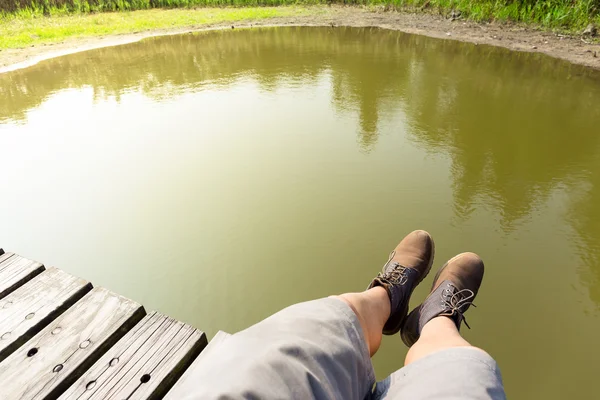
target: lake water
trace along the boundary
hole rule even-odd
[[[291,303],[365,288],[399,240],[412,229],[428,229],[436,241],[436,268],[458,252],[476,251],[486,262],[486,275],[475,308],[467,313],[472,330],[464,329],[465,338],[495,355],[502,369],[510,399],[595,398],[600,344],[600,74],[542,56],[372,29],[294,27],[220,31],[157,38],[48,60],[30,68],[0,75],[0,246],[62,268],[205,330],[211,338],[218,330],[239,331]],[[380,378],[402,365],[406,350],[398,337],[387,337],[374,362]],[[434,274],[413,295],[413,306],[424,298]]]

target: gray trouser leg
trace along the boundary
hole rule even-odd
[[[247,329],[233,335],[203,358],[195,371],[195,387],[184,400],[237,399],[327,399],[360,400],[367,398],[393,400],[506,400],[497,363],[487,354],[477,349],[469,347],[446,349],[423,358],[397,371],[376,386],[375,393],[370,393],[375,380],[368,351],[358,319],[349,306],[339,299],[326,298],[291,306]]]
[[[350,307],[342,301],[334,298],[325,298],[291,306],[247,329],[233,335],[203,359],[199,370],[195,371],[197,375],[197,390],[187,396],[185,400],[236,399],[325,399],[362,400],[368,395],[375,381],[374,373],[368,351],[358,319]]]
[[[374,395],[374,399],[397,400],[505,400],[506,398],[499,369],[495,361],[487,354],[480,350],[470,347],[458,347],[439,351],[414,362],[392,374],[382,382],[378,382]]]

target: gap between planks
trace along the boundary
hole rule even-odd
[[[45,269],[44,265],[36,261],[30,260],[13,253],[4,253],[0,255],[0,300],[10,293],[30,280],[35,276],[44,271]]]

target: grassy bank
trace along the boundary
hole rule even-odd
[[[480,21],[514,21],[563,31],[580,32],[590,21],[600,26],[600,0],[377,0],[157,0],[0,0],[0,19],[0,50],[60,42],[70,38],[89,37],[138,32],[152,30],[197,27],[209,24],[305,15],[328,11],[326,7],[305,7],[312,4],[327,3],[364,4],[381,8],[436,13],[447,15],[454,10],[460,10],[462,18]],[[194,8],[201,5],[230,7]],[[269,7],[264,5],[292,5],[283,7]]]
[[[114,11],[127,11],[160,8],[230,7],[244,7],[329,4],[382,5],[397,9],[426,10],[447,13],[453,10],[460,10],[463,16],[479,21],[508,21],[530,23],[549,28],[558,28],[568,30],[579,30],[591,22],[600,23],[600,0],[0,0],[0,14],[16,16],[20,18]]]
[[[519,22],[538,25],[544,27],[575,31],[580,30],[591,22],[600,22],[600,0],[430,0],[390,0],[394,3],[417,6],[421,9],[428,8],[436,8],[442,11],[458,10],[462,12],[464,16],[477,21],[504,21]]]
[[[247,20],[261,20],[278,17],[285,17],[305,15],[310,11],[305,7],[265,7],[231,8],[175,9],[169,10],[159,9],[119,12],[63,14],[50,17],[35,17],[11,16],[0,19],[0,49],[24,48],[33,45],[56,43],[69,38],[76,38],[131,33],[152,30],[181,28]],[[320,12],[316,9],[312,9],[313,13]]]

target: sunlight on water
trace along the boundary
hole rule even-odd
[[[486,262],[486,276],[464,336],[496,357],[502,369],[510,399],[593,398],[595,373],[600,347],[595,344],[600,325],[600,78],[598,73],[540,56],[374,29],[270,28],[170,36],[48,60],[30,68],[0,75],[0,182],[2,186],[0,246],[62,268],[205,330],[211,337],[218,329],[235,332],[290,304],[335,293],[363,290],[404,234],[415,229],[429,229],[436,241],[438,267],[458,252],[477,251]],[[374,362],[380,378],[401,366],[406,352],[398,337],[387,338]],[[414,306],[426,295],[431,277],[414,293]]]

